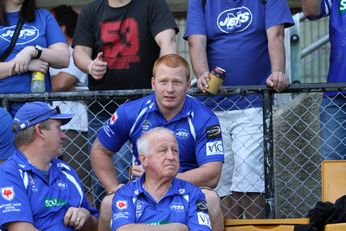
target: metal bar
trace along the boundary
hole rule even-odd
[[[329,35],[328,34],[319,39],[315,42],[313,43],[309,46],[303,49],[302,49],[300,58],[302,59],[306,56],[310,54],[316,50],[317,50],[324,45],[328,43],[329,39]]]
[[[265,199],[266,205],[265,210],[267,218],[271,219],[276,217],[275,212],[275,192],[274,169],[273,146],[273,131],[272,118],[273,110],[272,112],[273,98],[273,94],[271,90],[267,90],[263,92],[263,132],[264,138],[263,136],[264,156],[264,166],[265,188]]]

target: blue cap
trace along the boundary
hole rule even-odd
[[[62,124],[63,125],[69,122],[75,114],[62,114],[58,106],[54,107],[50,104],[43,102],[35,101],[37,102],[29,102],[24,104],[17,112],[14,118],[13,124],[17,124],[19,125],[15,131],[16,134],[24,129],[49,119],[54,119],[61,120]]]

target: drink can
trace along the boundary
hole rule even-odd
[[[219,91],[225,78],[225,72],[226,72],[223,68],[219,67],[214,67],[209,74],[208,88],[205,90],[209,93],[213,95],[216,95]]]

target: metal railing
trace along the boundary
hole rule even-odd
[[[334,84],[294,84],[280,94],[265,86],[249,86],[225,87],[221,92],[223,96],[254,94],[259,94],[263,99],[263,129],[264,135],[263,144],[264,150],[263,155],[265,187],[266,209],[267,218],[277,217],[281,218],[302,217],[320,198],[320,184],[319,167],[322,160],[319,146],[321,141],[319,136],[320,126],[319,118],[320,102],[324,91],[346,91],[346,83],[336,83]],[[133,90],[129,91],[68,92],[64,93],[0,94],[0,100],[6,108],[13,102],[18,102],[38,100],[50,101],[57,100],[81,101],[88,102],[87,106],[102,101],[108,101],[114,103],[131,100],[149,94],[152,90]],[[277,104],[275,95],[294,93],[300,97],[291,98],[290,102],[286,105]],[[84,185],[86,191],[89,195],[92,202],[98,199],[99,195],[94,195],[89,183]],[[188,93],[194,96],[202,95],[197,89],[191,89]],[[90,160],[90,154],[83,150],[84,162]],[[84,169],[92,179],[97,180],[90,169]],[[77,172],[85,166],[80,162],[77,166]],[[74,157],[74,153],[66,153],[72,161]],[[114,111],[108,111],[109,117]],[[86,143],[91,137],[85,137]],[[74,143],[73,138],[67,144]]]

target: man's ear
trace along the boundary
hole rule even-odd
[[[152,77],[151,80],[152,89],[155,90],[155,77]]]
[[[36,135],[42,137],[40,138],[45,139],[45,134],[41,131],[43,131],[42,126],[41,128],[40,124],[33,125],[35,126],[35,131]]]
[[[147,159],[146,155],[142,154],[139,153],[139,159],[141,163],[141,166],[142,164],[145,168],[147,165]]]

